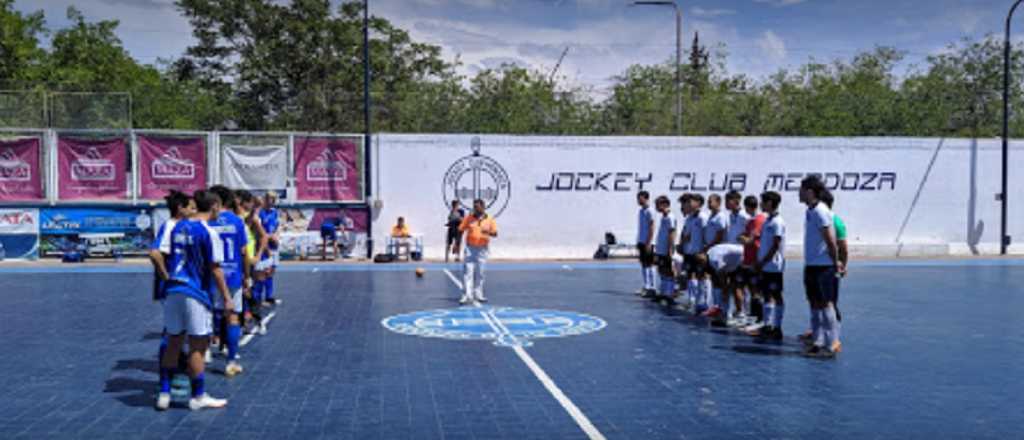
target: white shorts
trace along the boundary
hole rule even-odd
[[[193,298],[183,294],[170,294],[164,302],[164,324],[168,335],[178,335],[186,333],[190,336],[209,336],[212,332],[212,312],[204,305]]]
[[[239,288],[231,293],[232,309],[234,313],[238,314],[242,313],[243,309],[242,299],[243,295],[243,288]],[[216,310],[224,310],[223,298],[218,291],[214,295],[215,297],[214,306]]]

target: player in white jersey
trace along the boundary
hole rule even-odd
[[[811,320],[813,336],[812,344],[804,354],[814,357],[835,357],[839,343],[840,323],[837,318],[835,304],[838,286],[838,277],[844,270],[838,256],[833,214],[821,200],[826,188],[819,176],[810,176],[801,181],[800,200],[808,207],[805,218],[804,255],[805,261],[804,282],[807,298],[811,308]]]
[[[704,248],[704,229],[706,222],[706,218],[701,211],[705,199],[699,194],[689,194],[683,196],[689,201],[689,213],[684,225],[682,237],[685,270],[688,278],[687,285],[687,294],[688,302],[696,313],[701,313],[707,309],[706,299],[700,293],[700,280],[705,272],[704,265],[700,264],[696,257]]]
[[[659,299],[668,306],[674,304],[675,282],[672,259],[674,245],[677,228],[677,223],[671,211],[669,198],[660,195],[656,201],[656,207],[659,214],[659,227],[654,251],[660,280]]]
[[[721,197],[715,193],[708,197],[708,205],[709,215],[703,231],[704,241],[704,247],[700,253],[705,254],[713,247],[724,242],[729,225],[727,215],[721,211]],[[715,318],[722,314],[728,314],[728,302],[722,291],[714,288],[710,275],[706,271],[701,278],[700,289],[710,307],[702,316]]]
[[[736,191],[730,191],[726,196],[726,209],[728,213],[728,227],[725,237],[725,244],[741,244],[740,237],[744,234],[750,215],[742,209],[742,194]],[[726,284],[724,293],[727,304],[730,297],[735,301],[734,313],[735,319],[728,322],[731,327],[746,322],[748,309],[747,302],[736,278],[740,271],[733,271]]]
[[[710,248],[707,254],[701,254],[698,258],[707,264],[709,274],[716,289],[726,289],[733,275],[740,267],[742,263],[744,247],[739,244],[729,244],[723,243]],[[711,325],[720,327],[726,325],[727,323],[723,314],[720,314],[714,318]]]
[[[761,230],[761,239],[754,268],[760,283],[759,289],[765,298],[764,309],[765,320],[764,326],[749,333],[753,336],[758,336],[764,339],[779,341],[783,339],[782,324],[785,307],[783,298],[784,282],[783,275],[785,268],[785,248],[786,226],[779,212],[782,197],[776,192],[770,191],[762,194],[761,199],[762,211],[768,216]]]
[[[637,294],[647,297],[656,297],[656,282],[657,274],[654,262],[653,242],[655,230],[655,218],[654,213],[650,206],[650,194],[646,191],[640,191],[637,195],[637,202],[639,206],[637,233],[637,246],[641,269],[643,284]]]

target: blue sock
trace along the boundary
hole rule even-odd
[[[257,304],[263,302],[263,295],[265,283],[265,280],[254,280],[252,288],[252,292],[253,298]]]
[[[223,339],[225,336],[223,332],[224,318],[224,314],[223,310],[214,310],[213,315],[213,330],[217,336]]]
[[[165,354],[168,344],[168,338],[165,332],[161,337],[161,339],[158,351],[158,365],[162,365],[163,358]]]
[[[236,359],[239,346],[239,342],[241,335],[241,327],[238,325],[229,324],[227,331],[228,360],[232,361]]]
[[[775,320],[774,318],[775,327],[781,329],[782,325],[785,308],[785,304],[776,304],[774,308]]]
[[[200,373],[195,377],[191,379],[192,395],[194,397],[199,397],[205,394],[205,382],[204,373]]]
[[[172,370],[160,367],[160,393],[170,393],[171,389],[171,380],[174,374]]]
[[[265,282],[265,301],[272,301],[273,299],[274,290],[273,277],[268,277]]]

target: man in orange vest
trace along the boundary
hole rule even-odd
[[[464,285],[465,291],[464,295],[460,300],[460,304],[467,304],[474,301],[486,302],[483,291],[485,278],[484,271],[489,252],[489,243],[492,238],[496,238],[498,234],[497,224],[485,211],[486,207],[483,200],[478,199],[473,202],[474,212],[464,218],[459,227],[460,233],[465,233],[466,253],[464,261],[465,266],[464,273]]]

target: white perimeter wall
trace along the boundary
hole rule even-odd
[[[415,234],[423,234],[427,258],[443,258],[446,194],[454,194],[454,188],[498,190],[497,205],[506,205],[498,218],[500,237],[491,246],[495,258],[590,258],[607,230],[614,232],[622,242],[635,242],[636,218],[635,193],[643,187],[655,197],[667,194],[673,201],[673,211],[678,214],[677,197],[684,192],[724,193],[723,186],[756,195],[769,188],[783,193],[782,214],[789,225],[790,253],[798,255],[803,236],[804,208],[798,201],[796,189],[805,173],[821,173],[835,189],[837,213],[847,222],[854,253],[881,256],[998,253],[1000,206],[995,197],[1000,187],[1000,144],[998,140],[891,138],[702,138],[479,136],[482,156],[492,159],[466,160],[471,154],[472,135],[378,135],[374,141],[373,199],[381,201],[374,213],[373,229],[378,252],[383,249],[383,240],[398,216],[405,216]],[[1019,244],[1024,241],[1024,143],[1016,142],[1011,146],[1009,232]],[[501,169],[507,175],[509,188],[501,189]],[[1016,243],[1010,251],[1024,254],[1024,247]]]

